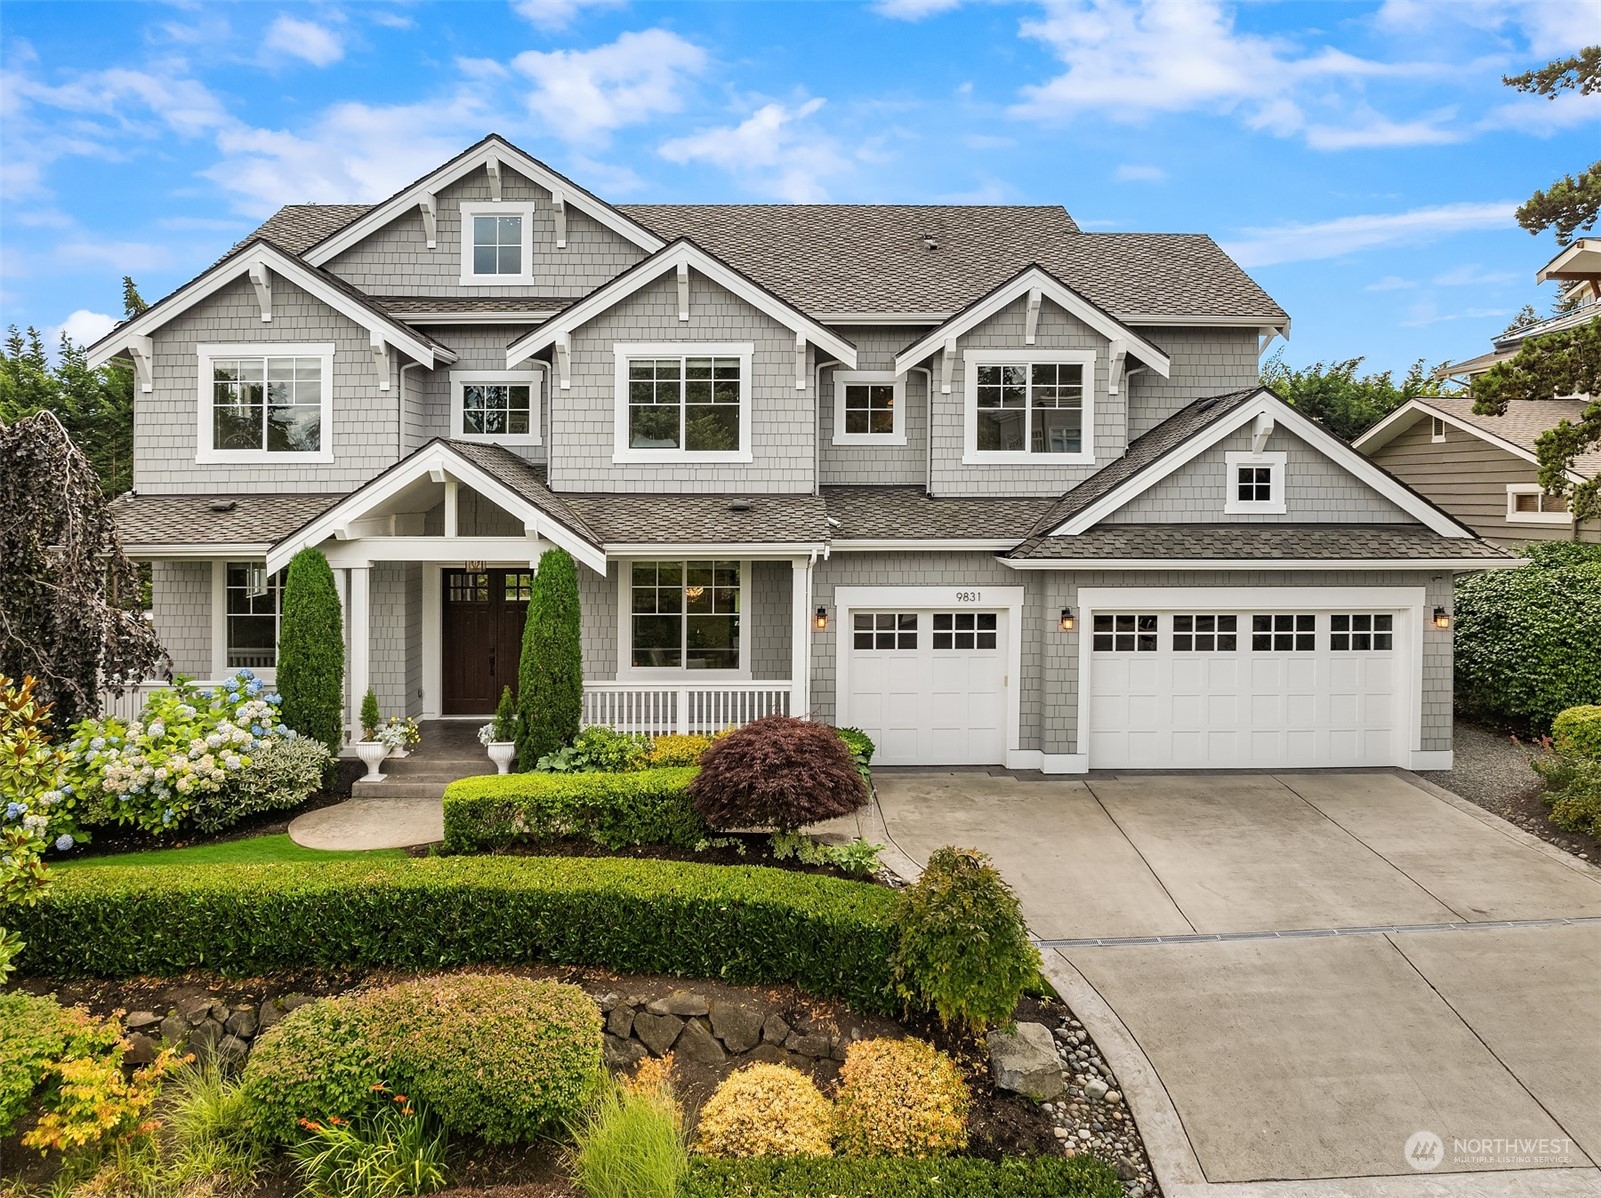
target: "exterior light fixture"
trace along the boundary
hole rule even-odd
[[[827,630],[828,622],[828,615],[826,606],[819,605],[816,610],[814,617],[814,627],[819,631]]]
[[[1059,627],[1061,631],[1070,632],[1074,630],[1076,626],[1076,617],[1071,607],[1062,607],[1059,619]]]
[[[1452,626],[1452,616],[1444,606],[1436,606],[1433,611],[1432,621],[1435,628],[1442,630],[1449,630]]]

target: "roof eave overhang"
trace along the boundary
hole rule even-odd
[[[601,287],[507,348],[508,369],[557,343],[558,338],[577,329],[669,271],[681,266],[697,271],[852,368],[857,364],[856,346],[821,323],[777,297],[687,239],[680,239]]]
[[[1581,238],[1561,250],[1536,273],[1536,283],[1543,284],[1548,281],[1573,282],[1601,279],[1601,238]]]
[[[1026,268],[953,316],[895,357],[894,366],[896,373],[903,374],[998,313],[1015,301],[1037,291],[1112,342],[1123,342],[1129,354],[1164,377],[1169,377],[1171,366],[1168,356],[1122,321],[1094,304],[1039,266],[1035,265]]]
[[[1274,559],[1268,558],[1225,559],[1195,558],[1001,558],[1001,563],[1011,569],[1022,571],[1126,570],[1131,571],[1208,570],[1244,571],[1448,570],[1457,572],[1506,569],[1528,564],[1528,558],[1451,558]]]
[[[831,542],[832,552],[949,551],[984,552],[998,553],[1014,549],[1023,538],[1019,536],[1004,538],[853,538],[837,539]]]
[[[1370,455],[1410,428],[1425,415],[1437,417],[1452,427],[1506,452],[1538,466],[1539,460],[1537,453],[1467,421],[1462,420],[1449,411],[1428,404],[1426,400],[1414,399],[1370,429],[1353,443],[1352,447],[1363,454]],[[1572,483],[1588,482],[1588,476],[1578,470],[1568,470],[1565,477]]]
[[[704,553],[713,552],[754,558],[769,557],[793,558],[826,552],[828,541],[789,542],[747,542],[699,541],[693,542],[669,542],[605,543],[605,552],[608,558],[619,558],[681,553]]]
[[[455,362],[455,352],[423,339],[398,320],[376,310],[331,283],[300,260],[263,241],[253,242],[139,315],[122,324],[86,350],[88,364],[95,368],[117,357],[127,356],[140,341],[258,265],[282,276],[389,345],[431,368],[442,362]],[[270,308],[262,314],[267,324]]]
[[[122,547],[124,554],[132,559],[215,558],[233,555],[262,556],[273,546],[270,542],[216,542],[194,543],[166,542],[134,542],[124,541]]]

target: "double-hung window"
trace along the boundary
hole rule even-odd
[[[334,345],[330,344],[261,343],[211,344],[198,346],[199,410],[196,462],[227,463],[295,461],[332,462],[331,434]]]
[[[535,209],[532,204],[483,202],[475,203],[464,202],[460,205],[461,223],[461,282],[465,284],[496,285],[529,284],[533,282],[532,244]]]
[[[723,463],[750,461],[750,405],[753,346],[748,343],[708,344],[663,343],[657,344],[619,344],[614,347],[616,370],[616,422],[613,461],[618,462],[690,462]]]
[[[865,371],[834,371],[833,378],[835,392],[833,433],[832,440],[835,445],[905,445],[907,440],[905,423],[904,378],[891,372]]]
[[[452,436],[459,439],[488,441],[509,445],[540,445],[539,378],[537,372],[477,371],[451,371],[450,376],[452,395]]]
[[[1094,354],[1086,351],[1046,350],[968,350],[964,357],[966,426],[964,460],[967,464],[1036,462],[1060,464],[1093,464],[1093,388]]]
[[[742,639],[743,567],[739,560],[637,560],[624,565],[626,637],[629,667],[634,670],[681,670],[736,671],[748,668]]]
[[[248,668],[255,670],[275,668],[282,606],[283,571],[269,576],[263,563],[229,562],[225,565],[225,605],[226,635],[225,664],[228,669]]]
[[[1284,486],[1286,454],[1282,452],[1231,452],[1226,454],[1225,503],[1224,514],[1283,514],[1287,511]]]

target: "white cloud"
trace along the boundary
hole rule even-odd
[[[53,349],[58,343],[63,332],[75,345],[84,346],[94,343],[111,331],[117,322],[111,315],[95,312],[85,309],[78,309],[69,314],[61,324],[51,327],[46,334],[46,343]]]
[[[1412,32],[1444,29],[1454,25],[1495,32],[1511,31],[1521,35],[1532,55],[1543,57],[1559,57],[1601,40],[1601,0],[1456,0],[1446,5],[1434,0],[1386,0],[1376,15],[1376,23],[1383,29]]]
[[[1165,182],[1168,177],[1166,171],[1159,167],[1151,165],[1127,164],[1119,164],[1114,173],[1114,178],[1121,182],[1135,182],[1158,183]]]
[[[344,57],[344,45],[339,35],[324,26],[280,14],[266,30],[264,45],[267,50],[281,52],[301,59],[315,66],[324,67],[337,62]]]
[[[833,139],[804,123],[825,105],[823,98],[813,98],[793,108],[775,102],[764,104],[739,124],[702,130],[687,136],[668,140],[659,149],[664,158],[677,163],[703,162],[719,167],[742,181],[747,188],[762,195],[790,202],[820,202],[828,197],[823,179],[849,169],[850,163]]]
[[[1224,243],[1225,250],[1246,268],[1292,262],[1320,260],[1386,245],[1423,243],[1456,233],[1484,229],[1513,227],[1514,201],[1481,203],[1467,202],[1421,208],[1399,213],[1357,215],[1310,223],[1288,223],[1273,227],[1244,229],[1242,238]]]
[[[623,0],[511,0],[511,7],[517,15],[543,29],[552,30],[565,28],[585,10],[589,9],[621,7]]]
[[[937,14],[953,10],[961,6],[964,0],[878,0],[872,6],[873,10],[879,14],[888,18],[916,22]]]
[[[1412,120],[1396,122],[1368,109],[1361,123],[1339,127],[1317,124],[1309,126],[1306,131],[1307,144],[1314,149],[1332,151],[1363,148],[1379,148],[1447,144],[1463,141],[1465,134],[1441,126],[1455,115],[1455,108],[1447,108]]]
[[[383,27],[400,30],[408,30],[415,27],[416,23],[414,19],[403,14],[380,8],[369,8],[362,14],[376,25]]]
[[[1511,309],[1474,307],[1458,312],[1441,313],[1433,300],[1424,300],[1412,306],[1408,318],[1400,322],[1401,327],[1416,328],[1466,319],[1504,318],[1512,314]]]
[[[1435,286],[1449,287],[1458,286],[1496,286],[1520,281],[1527,277],[1527,272],[1523,273],[1508,271],[1485,271],[1477,262],[1460,266],[1434,276],[1430,281]]]
[[[1510,129],[1544,138],[1548,138],[1571,127],[1588,125],[1601,126],[1601,92],[1584,95],[1568,90],[1554,98],[1523,95],[1492,108],[1479,122],[1477,128],[1484,130]]]
[[[527,98],[529,112],[547,123],[552,133],[575,142],[588,141],[623,126],[640,123],[662,114],[680,111],[689,82],[706,66],[707,56],[701,48],[669,31],[651,28],[642,32],[624,32],[616,41],[590,50],[526,51],[513,58],[510,66],[536,84]]]
[[[1364,290],[1371,292],[1380,292],[1411,289],[1416,289],[1418,282],[1393,275],[1388,275],[1366,286]]]

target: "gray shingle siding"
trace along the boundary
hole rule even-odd
[[[549,193],[502,164],[502,202],[535,204],[532,233],[533,283],[506,286],[461,283],[461,202],[490,202],[491,194],[487,173],[480,170],[439,191],[438,198],[436,249],[428,249],[420,210],[414,207],[331,261],[325,268],[373,295],[581,296],[643,259],[643,250],[567,204],[567,246],[556,249],[554,212]]]
[[[616,678],[619,663],[618,624],[618,591],[621,565],[615,561],[608,563],[607,575],[603,577],[589,567],[579,566],[577,570],[580,608],[582,653],[584,677],[592,681],[608,681]]]
[[[743,615],[742,634],[751,638],[750,658],[751,675],[754,680],[788,680],[791,672],[791,568],[788,563],[776,561],[753,561],[750,567],[751,574],[748,588],[749,607]]]
[[[394,365],[390,365],[390,391],[380,391],[368,331],[283,278],[274,277],[272,323],[263,323],[251,283],[242,277],[175,318],[154,334],[153,392],[136,394],[134,422],[134,487],[141,493],[339,492],[357,487],[397,460],[399,436]],[[275,461],[243,464],[196,464],[199,418],[198,345],[224,343],[261,343],[266,353],[273,343],[333,343],[332,430],[323,430],[335,458],[331,464],[299,464]]]
[[[1025,343],[1027,297],[1020,298],[958,340],[950,395],[941,392],[939,354],[929,360],[935,379],[933,413],[933,493],[942,496],[993,494],[1028,495],[1062,494],[1122,452],[1126,445],[1124,408],[1120,398],[1111,403],[1107,394],[1108,340],[1050,301],[1041,304],[1034,346]],[[1030,352],[1046,349],[1092,350],[1095,354],[1093,373],[1093,430],[1086,430],[1087,441],[1092,434],[1096,460],[1094,465],[1055,464],[1044,453],[1011,465],[964,465],[965,424],[965,353],[970,349],[1014,348]]]
[[[557,491],[805,492],[813,489],[816,422],[813,416],[816,401],[810,374],[812,351],[808,346],[808,375],[804,391],[796,389],[794,333],[693,270],[690,285],[690,321],[679,322],[676,280],[670,271],[572,333],[570,389],[552,388],[550,486]],[[750,409],[752,462],[748,464],[613,463],[615,396],[613,344],[619,342],[754,343]]]
[[[454,372],[490,371],[506,372],[506,346],[528,332],[532,326],[514,325],[453,325],[427,327],[428,334],[451,347],[459,358],[454,364],[442,364],[435,370],[415,369],[408,372],[406,390],[407,412],[407,452],[411,453],[433,437],[451,437],[453,392],[449,376]],[[507,445],[508,449],[530,461],[543,462],[545,458],[547,404],[545,380],[541,372],[536,384],[539,391],[541,445]],[[537,369],[542,372],[545,364],[539,363]]]
[[[1260,379],[1257,329],[1211,328],[1143,327],[1135,330],[1170,357],[1170,374],[1166,379],[1152,370],[1139,371],[1129,379],[1127,418],[1129,440],[1139,437],[1196,398],[1221,394],[1256,386]]]
[[[1251,451],[1252,434],[1249,425],[1233,432],[1103,520],[1108,524],[1232,523],[1416,523],[1415,519],[1305,441],[1281,428],[1274,431],[1265,448],[1268,453],[1286,453],[1284,480],[1286,511],[1282,514],[1225,514],[1224,508],[1230,483],[1226,454]]]
[[[212,676],[212,563],[207,561],[157,560],[152,563],[152,610],[155,633],[169,655],[173,674],[205,679]]]
[[[924,484],[927,475],[928,377],[924,372],[911,372],[905,380],[905,445],[834,445],[835,388],[834,373],[847,368],[841,366],[823,370],[818,425],[822,485],[869,484],[877,485]],[[926,329],[898,327],[852,327],[838,330],[858,347],[857,371],[892,371],[894,356],[923,335]]]
[[[378,562],[372,566],[370,576],[370,621],[371,641],[370,684],[385,717],[406,713],[408,693],[407,637],[410,615],[408,608],[412,593],[406,578],[406,566],[401,563]]]

